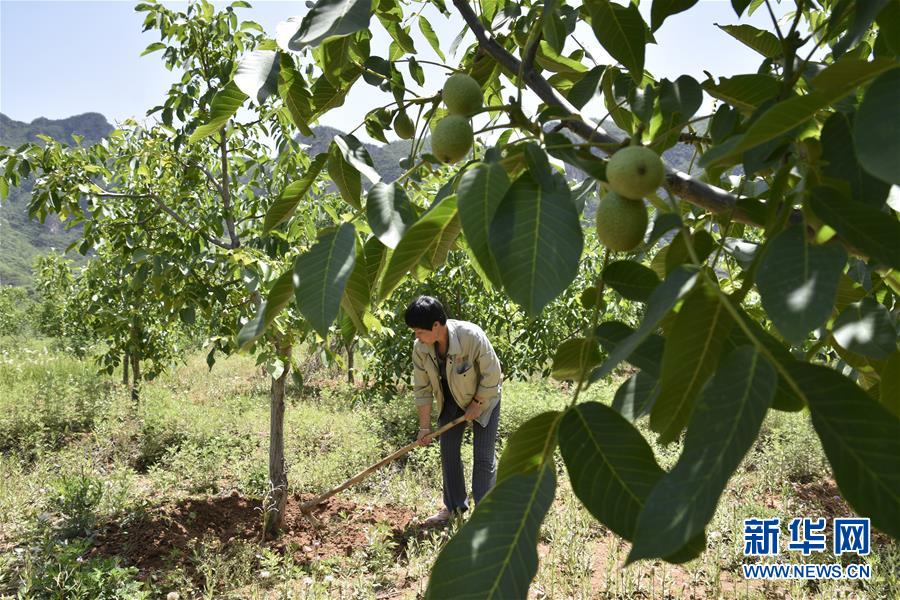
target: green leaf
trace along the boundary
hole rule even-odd
[[[703,82],[701,86],[708,94],[729,104],[746,113],[752,113],[766,101],[776,96],[779,90],[779,83],[774,77],[764,74],[742,74],[727,78],[720,78],[719,83],[714,83],[711,79]]]
[[[806,243],[803,227],[793,226],[780,233],[772,239],[760,261],[757,276],[757,286],[766,312],[785,339],[799,345],[811,331],[823,325],[830,315],[834,304],[839,279],[847,259],[847,254],[840,245],[812,246]]]
[[[345,160],[341,151],[334,143],[329,150],[327,162],[327,170],[329,175],[345,201],[357,210],[361,210],[361,205],[360,196],[362,187],[360,172]]]
[[[868,172],[882,180],[896,185],[900,185],[900,122],[897,107],[900,103],[900,67],[879,76],[868,89],[857,113],[854,125],[855,149],[860,162]]]
[[[395,182],[389,184],[378,182],[370,189],[367,196],[366,211],[367,219],[372,231],[384,245],[390,248],[396,248],[408,227],[416,220],[416,216],[404,189],[399,183]]]
[[[807,95],[794,97],[778,103],[767,110],[751,125],[745,133],[733,146],[729,145],[726,152],[709,152],[700,160],[701,166],[712,166],[725,163],[747,150],[779,137],[792,131],[805,123],[819,112],[858,88],[869,80],[895,66],[894,61],[878,59],[868,62],[850,58],[846,58],[835,63],[816,76],[811,82],[815,90]],[[857,152],[865,167],[866,163],[857,144]],[[861,116],[857,115],[857,128]]]
[[[356,138],[352,135],[346,134],[339,134],[334,136],[334,143],[339,149],[342,155],[347,162],[355,168],[372,183],[378,183],[381,179],[380,175],[375,171],[372,159],[364,145]]]
[[[680,75],[674,83],[664,79],[660,84],[660,94],[659,105],[663,117],[674,117],[676,122],[686,122],[695,114],[702,104],[703,97],[702,90],[698,82],[688,75]]]
[[[376,236],[372,236],[364,243],[364,249],[366,266],[367,286],[373,296],[378,288],[378,284],[383,270],[386,266],[390,255],[390,250],[380,242]]]
[[[234,82],[241,91],[249,97],[254,99],[258,104],[262,104],[268,97],[277,91],[280,68],[279,52],[255,50],[245,55],[239,61],[236,73],[233,78]]]
[[[680,228],[683,224],[680,215],[676,213],[661,213],[655,218],[653,227],[647,243],[648,247],[652,247],[664,234],[671,230]]]
[[[323,338],[327,336],[328,329],[337,316],[346,283],[353,269],[355,261],[355,227],[350,223],[344,223],[337,230],[324,234],[312,248],[297,257],[294,264],[294,287],[297,306],[303,315]]]
[[[425,17],[419,15],[418,22],[420,30],[435,52],[440,58],[443,63],[447,60],[441,49],[439,40],[430,23]]]
[[[852,132],[852,115],[836,111],[826,122],[821,134],[822,157],[825,162],[822,168],[823,174],[840,185],[846,181],[849,185],[850,197],[877,208],[883,206],[890,190],[890,184],[873,177],[860,164],[856,154]]]
[[[562,413],[558,411],[547,411],[539,414],[524,422],[510,437],[498,464],[496,485],[515,474],[527,474],[537,471],[546,463],[551,460],[557,444],[557,429]]]
[[[630,3],[625,7],[606,0],[587,0],[584,5],[587,9],[592,28],[597,39],[607,52],[628,69],[633,79],[638,83],[642,81],[644,73],[645,47],[647,27],[640,14],[636,5]]]
[[[889,3],[894,0],[869,0],[865,2],[857,2],[853,4],[854,12],[852,21],[844,36],[833,46],[832,53],[834,57],[838,57],[861,41],[863,37],[876,18],[880,11]]]
[[[344,293],[341,299],[341,307],[357,331],[363,334],[368,330],[364,317],[366,310],[371,302],[364,245],[356,238],[355,243],[355,265],[346,283]]]
[[[571,200],[565,177],[558,173],[545,178],[540,183],[526,170],[510,187],[496,210],[490,232],[491,249],[507,292],[529,315],[536,315],[572,282],[576,274],[583,247],[583,237],[577,211]]]
[[[843,348],[854,353],[878,359],[885,359],[897,350],[897,332],[893,317],[885,307],[872,298],[867,297],[860,302],[852,304],[843,311],[836,320],[832,329],[832,333],[836,342]]]
[[[665,252],[665,272],[668,274],[679,265],[692,263],[692,258],[687,245],[685,233],[681,230],[672,240]],[[691,234],[688,234],[690,238],[690,243],[694,250],[698,259],[702,264],[712,252],[716,245],[715,240],[710,233],[702,229],[698,229]]]
[[[341,88],[348,82],[352,81],[362,73],[361,65],[368,59],[368,49],[370,34],[367,30],[357,34],[336,38],[323,42],[319,51],[321,59],[317,62],[322,66],[324,76],[337,88]]]
[[[737,16],[740,17],[746,9],[754,0],[731,0],[731,4]]]
[[[583,380],[589,372],[601,362],[601,357],[597,340],[590,338],[575,338],[563,342],[557,349],[553,359],[551,376],[559,380],[567,380],[579,382]]]
[[[603,271],[603,281],[625,298],[633,301],[646,302],[655,288],[660,284],[660,279],[650,268],[632,261],[623,260],[610,263]]]
[[[880,374],[880,402],[890,411],[900,419],[900,352],[895,351],[885,362],[882,372]]]
[[[372,0],[318,0],[311,10],[306,14],[295,33],[291,36],[287,45],[289,50],[299,51],[308,46],[315,46],[332,37],[347,35],[368,28],[372,12]]]
[[[773,336],[766,331],[756,320],[750,317],[738,307],[737,310],[746,327],[750,329],[755,340],[765,347],[778,364],[785,364],[795,361],[789,349]],[[776,392],[772,407],[776,410],[791,412],[795,412],[805,408],[804,400],[795,393],[786,379],[779,373]],[[754,344],[741,327],[735,326],[726,340],[723,350],[724,355],[739,347]]]
[[[633,539],[638,517],[652,488],[663,475],[650,447],[637,430],[613,409],[596,402],[581,403],[565,412],[559,426],[559,446],[569,474],[573,491],[592,515],[619,536],[629,540]]]
[[[166,49],[167,45],[161,42],[156,42],[147,46],[145,50],[139,56],[144,56],[153,52]]]
[[[587,72],[589,69],[580,62],[561,55],[554,50],[546,41],[541,40],[538,45],[535,62],[543,68],[549,71],[557,73],[581,74]]]
[[[264,223],[263,234],[267,234],[273,229],[290,218],[294,213],[299,203],[313,184],[324,166],[328,158],[328,153],[320,153],[311,161],[309,166],[301,178],[285,187],[279,197],[267,211]]]
[[[242,327],[237,337],[237,347],[243,349],[264,334],[275,318],[289,303],[294,292],[293,283],[293,270],[288,270],[277,279],[270,290],[266,301],[261,303],[256,316]]]
[[[498,163],[478,163],[466,171],[460,179],[457,190],[459,213],[462,228],[471,249],[483,271],[494,285],[499,287],[501,283],[499,269],[490,248],[490,229],[496,210],[510,186],[505,169]]]
[[[574,84],[568,93],[567,98],[576,108],[580,110],[595,96],[599,84],[606,67],[602,65],[593,68]]]
[[[900,54],[900,3],[894,2],[890,2],[878,15],[876,19],[879,29],[879,38],[883,39],[885,43],[895,55]]]
[[[314,135],[309,126],[313,110],[311,93],[307,88],[306,83],[296,69],[292,58],[285,53],[281,53],[281,58],[279,92],[290,117],[295,126],[306,136],[310,137]]]
[[[435,239],[440,237],[444,229],[452,223],[457,213],[457,203],[456,196],[452,195],[445,198],[435,207],[405,230],[391,257],[382,279],[379,294],[382,299],[387,298],[401,281],[406,273],[415,266],[430,249]]]
[[[862,203],[848,200],[835,190],[827,187],[820,186],[812,189],[810,205],[815,215],[835,230],[839,235],[856,248],[888,266],[895,269],[900,268],[900,245],[897,240],[900,239],[900,224],[894,216]]]
[[[673,308],[675,304],[693,288],[698,275],[698,268],[691,266],[683,266],[675,269],[653,292],[648,300],[646,312],[638,329],[617,345],[614,350],[610,352],[605,362],[591,374],[590,382],[597,381],[607,376],[620,362],[629,358],[638,346],[653,333],[664,316]]]
[[[426,252],[422,261],[424,266],[436,269],[443,265],[446,261],[450,251],[456,244],[461,228],[458,211],[441,229]],[[441,204],[440,203],[433,205],[429,212]]]
[[[622,107],[622,103],[627,100],[627,96],[617,93],[615,82],[621,76],[627,79],[627,76],[622,73],[614,66],[610,66],[605,71],[601,80],[602,95],[605,106],[616,125],[623,129],[627,133],[633,133],[635,125],[635,116],[629,111]]]
[[[756,51],[765,57],[772,59],[780,57],[782,53],[781,45],[777,37],[772,33],[746,24],[740,25],[715,25],[750,48]]]
[[[314,121],[329,110],[343,105],[346,96],[356,79],[354,78],[346,83],[344,86],[336,87],[324,76],[320,76],[313,84],[311,89],[314,111],[309,120]]]
[[[702,532],[713,516],[719,499],[729,479],[757,438],[765,415],[772,402],[777,380],[775,370],[755,348],[744,346],[730,353],[724,360],[698,402],[688,427],[683,450],[676,465],[653,488],[638,519],[633,546],[628,558],[629,563],[642,558],[664,557],[678,550]]]
[[[675,14],[686,11],[696,4],[698,0],[653,0],[651,11],[651,30],[655,32],[663,23],[666,18]]]
[[[650,413],[655,402],[658,397],[660,389],[659,380],[648,372],[640,371],[632,376],[620,385],[614,396],[612,408],[616,410],[629,421],[633,422]]]
[[[628,540],[633,540],[638,517],[650,492],[665,472],[657,464],[651,448],[637,430],[613,409],[596,402],[589,402],[577,405],[565,412],[559,427],[558,435],[560,450],[570,477],[573,491],[592,515],[615,533]],[[668,557],[670,561],[683,561],[694,557],[705,548],[702,534],[688,545],[687,551]]]
[[[659,335],[651,333],[639,344],[625,360],[655,378],[660,376],[665,343],[665,338]],[[609,321],[599,325],[596,329],[595,334],[601,345],[610,353],[621,343],[634,333],[634,330],[623,323],[616,321]]]
[[[785,366],[808,402],[813,425],[821,441],[842,495],[858,514],[870,518],[873,526],[896,539],[900,537],[900,419],[842,375],[826,367],[795,362]]]
[[[191,134],[189,141],[193,143],[219,131],[237,111],[243,103],[247,100],[248,96],[242,92],[234,81],[230,81],[226,86],[218,91],[213,98],[210,105],[210,114],[205,124],[199,127]]]
[[[686,299],[667,337],[662,361],[659,396],[654,404],[650,417],[650,427],[660,434],[660,443],[668,443],[675,440],[689,420],[697,397],[703,387],[718,365],[726,338],[734,323],[715,291],[704,285],[696,288]]]
[[[477,507],[471,518],[447,543],[435,561],[425,598],[433,600],[448,598],[487,598],[492,599],[525,598],[538,566],[537,544],[540,527],[552,503],[556,488],[555,466],[550,460],[538,471],[525,474],[515,474],[498,483]]]

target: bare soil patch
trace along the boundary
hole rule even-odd
[[[312,499],[312,495],[292,496],[287,503],[282,536],[275,540],[260,543],[261,505],[258,500],[246,498],[234,492],[230,495],[186,499],[161,506],[125,524],[109,523],[101,530],[90,552],[91,556],[117,556],[126,564],[136,566],[142,576],[159,569],[187,561],[194,543],[201,540],[216,541],[225,549],[238,542],[257,543],[283,553],[290,553],[296,562],[306,564],[316,560],[351,555],[354,550],[367,546],[369,530],[378,522],[388,527],[396,544],[395,549],[398,556],[404,552],[409,540],[420,535],[419,528],[413,524],[414,513],[408,509],[391,506],[360,505],[344,499],[333,498],[314,508],[315,523],[301,512],[300,503]]]

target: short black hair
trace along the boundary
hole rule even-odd
[[[443,306],[440,301],[435,298],[430,296],[422,295],[413,300],[406,309],[405,316],[405,322],[410,328],[427,329],[431,329],[435,321],[439,322],[442,325],[446,325],[447,316]]]

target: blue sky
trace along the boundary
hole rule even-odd
[[[13,119],[28,122],[38,117],[61,118],[86,112],[100,112],[113,122],[132,116],[140,119],[148,108],[160,103],[170,83],[179,76],[164,69],[158,55],[139,56],[145,47],[159,38],[156,32],[141,33],[143,14],[133,12],[134,1],[37,0],[0,0],[0,111]],[[714,24],[749,23],[772,31],[772,23],[764,8],[739,21],[727,0],[702,0],[693,10],[671,17],[656,34],[658,45],[647,45],[647,68],[657,76],[673,79],[685,73],[703,81],[705,69],[717,77],[756,70],[762,58],[720,30]],[[277,23],[291,16],[304,14],[307,10],[302,0],[256,1],[252,9],[239,9],[240,18],[256,21],[273,34]],[[373,105],[374,88],[359,84],[344,108],[324,120],[324,124],[345,128],[351,120],[355,125]],[[432,23],[446,49],[459,31],[461,21],[446,19],[433,13]],[[588,30],[578,36],[594,50],[599,61],[608,61]],[[426,41],[417,39],[417,46],[425,58],[434,57]],[[385,37],[374,25],[373,53]],[[643,0],[641,10],[649,22],[650,0]],[[775,9],[779,16],[794,4],[786,1]],[[165,2],[172,7],[185,3]]]

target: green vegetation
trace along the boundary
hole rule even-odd
[[[152,576],[131,562],[143,556],[134,549],[96,549],[119,526],[142,532],[143,525],[179,506],[207,507],[227,504],[233,492],[257,505],[266,492],[264,424],[268,413],[267,383],[249,357],[232,357],[208,374],[203,354],[192,355],[185,365],[145,386],[143,405],[135,409],[126,389],[111,378],[96,376],[91,365],[36,340],[23,348],[8,338],[0,338],[0,474],[4,482],[0,495],[0,596],[83,598],[150,598],[178,591],[182,597],[261,598],[284,594],[305,597],[374,597],[382,593],[410,599],[425,590],[431,563],[453,530],[410,530],[397,542],[391,521],[367,524],[368,542],[350,553],[308,562],[279,546],[240,539],[224,546],[216,535],[200,536],[168,551]],[[628,548],[612,533],[596,524],[565,483],[566,471],[559,464],[560,489],[540,534],[541,564],[533,585],[548,597],[611,598],[624,595],[764,598],[775,590],[802,599],[856,592],[872,599],[897,595],[900,547],[877,534],[873,540],[872,580],[860,584],[844,582],[754,584],[740,578],[742,518],[792,513],[843,516],[850,509],[832,496],[835,492],[826,460],[805,414],[773,413],[730,483],[710,525],[709,548],[702,558],[683,567],[656,562],[619,568]],[[306,387],[288,389],[286,457],[293,491],[327,490],[411,438],[417,425],[409,389],[387,400],[361,399],[359,389],[344,382],[341,372],[320,367],[307,373]],[[436,446],[428,446],[385,468],[339,498],[359,514],[374,506],[393,506],[421,519],[440,502],[440,468]],[[542,411],[564,409],[569,400],[566,388],[536,380],[505,385],[501,426],[501,449],[520,424]],[[615,385],[589,387],[584,399],[610,403]],[[680,447],[652,445],[664,468],[677,460]]]

